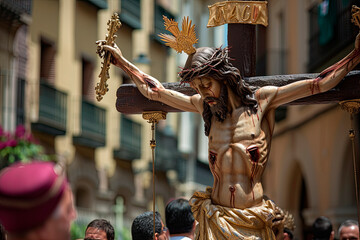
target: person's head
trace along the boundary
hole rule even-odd
[[[257,112],[257,102],[253,95],[253,92],[248,85],[242,79],[239,70],[231,64],[228,54],[228,48],[219,48],[201,47],[203,48],[198,48],[194,54],[189,55],[183,70],[179,74],[182,83],[190,83],[191,87],[195,89],[201,96],[204,100],[204,109],[203,116],[205,123],[205,134],[208,136],[211,124],[211,117],[214,115],[218,121],[224,121],[225,118],[228,111],[228,88],[240,99],[242,106],[247,106],[251,110]]]
[[[359,229],[358,222],[354,220],[345,220],[340,226],[338,231],[339,233],[339,239],[342,240],[358,240],[359,238]]]
[[[20,163],[14,164],[0,172],[0,222],[4,227],[8,234],[9,239],[23,239],[34,238],[39,240],[44,239],[61,240],[70,238],[70,227],[71,223],[76,217],[76,213],[73,203],[73,195],[63,172],[60,168],[56,167],[53,163],[47,162],[34,161],[30,163]]]
[[[283,240],[293,240],[294,238],[292,231],[288,228],[285,227],[283,230]]]
[[[153,219],[153,214],[152,210],[147,212],[143,213],[136,217],[133,222],[132,225],[131,229],[132,237],[133,240],[153,240],[153,228],[154,224]],[[159,240],[167,240],[168,238],[168,231],[163,222],[159,213],[155,211],[155,238]]]
[[[92,221],[88,224],[88,225],[85,232],[85,239],[83,240],[113,240],[115,239],[115,235],[113,226],[110,223],[110,222],[104,219],[96,219]]]
[[[334,233],[331,221],[327,217],[321,216],[322,217],[318,217],[314,222],[312,226],[313,232],[313,239],[316,240],[324,240],[333,239],[334,237]]]
[[[192,211],[191,212],[191,207],[189,203],[186,199],[179,198],[179,199],[172,200],[172,201],[168,203],[165,209],[166,226],[168,227],[170,234],[171,235],[175,234],[190,233],[193,231],[195,225],[194,222],[195,222]]]

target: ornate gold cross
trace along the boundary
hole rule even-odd
[[[108,90],[108,85],[106,82],[110,77],[109,72],[110,66],[111,54],[108,52],[101,52],[101,49],[98,48],[97,52],[99,56],[103,58],[104,60],[102,63],[101,71],[99,75],[100,81],[95,88],[96,92],[96,100],[101,101],[103,97],[109,89]],[[108,29],[108,34],[106,34],[106,44],[112,46],[114,45],[114,41],[117,36],[118,35],[114,35],[121,26],[121,22],[119,20],[118,14],[114,13],[110,20],[109,20],[107,24],[108,26],[107,31]]]
[[[352,7],[352,20],[351,20],[354,24],[360,28],[360,8],[354,5]]]

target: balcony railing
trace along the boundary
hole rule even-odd
[[[125,23],[131,27],[135,29],[140,29],[141,27],[141,4],[140,0],[121,0],[121,11],[119,16],[121,21]]]
[[[308,67],[310,72],[314,71],[332,57],[334,56],[347,46],[353,42],[358,31],[355,26],[351,22],[351,6],[357,2],[353,0],[349,1],[333,0],[335,1],[329,1],[329,10],[334,16],[333,24],[331,28],[333,31],[332,35],[328,36],[327,41],[323,40],[320,34],[324,27],[318,25],[318,5],[314,6],[309,12],[310,24],[309,57],[309,62]]]
[[[120,148],[115,150],[114,149],[114,154],[115,158],[117,158],[125,160],[130,160],[139,159],[141,156],[141,124],[137,123],[126,117],[125,118],[122,114],[121,123],[121,131],[119,135],[120,137]]]
[[[155,166],[156,170],[160,171],[164,171],[173,170],[181,171],[182,170],[178,168],[183,160],[179,151],[178,150],[177,145],[177,141],[176,137],[172,134],[167,133],[165,129],[164,131],[156,131],[156,138],[155,161]]]
[[[154,25],[154,36],[153,34],[154,39],[162,43],[163,43],[158,35],[158,34],[162,33],[166,33],[169,34],[169,33],[165,28],[164,24],[163,15],[168,17],[170,19],[175,19],[175,16],[174,16],[164,8],[157,4],[155,4],[155,8]]]
[[[89,3],[99,9],[107,9],[108,7],[108,5],[107,0],[82,0]]]
[[[32,124],[32,127],[36,130],[42,131],[52,135],[63,135],[66,133],[67,115],[67,94],[64,92],[58,90],[54,87],[42,81],[40,84],[39,109],[39,117],[37,122]]]
[[[106,130],[106,110],[92,103],[82,99],[81,120],[81,132],[80,136],[77,136],[73,138],[74,143],[77,144],[93,148],[105,146]]]

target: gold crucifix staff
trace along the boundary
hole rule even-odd
[[[102,52],[100,47],[98,47],[97,52],[97,53],[100,57],[104,59],[102,63],[101,71],[99,75],[100,81],[95,88],[96,92],[96,99],[100,102],[108,90],[108,85],[106,82],[110,77],[109,72],[110,66],[111,54],[108,52]],[[108,29],[108,34],[106,34],[106,44],[112,46],[114,46],[114,41],[117,36],[118,35],[114,35],[121,26],[121,22],[120,21],[117,13],[114,13],[111,18],[108,22],[107,24],[108,26],[107,31]]]
[[[153,239],[155,240],[155,149],[156,145],[155,134],[155,124],[160,120],[165,120],[166,118],[166,113],[161,111],[145,111],[147,112],[143,112],[142,117],[143,115],[143,119],[148,120],[149,123],[151,123],[152,137],[150,141],[150,146],[152,150],[152,177],[153,197]]]
[[[354,120],[354,115],[358,113],[360,109],[360,99],[354,99],[352,100],[348,100],[340,102],[341,108],[346,111],[350,113],[350,121],[349,138],[351,142],[352,146],[352,156],[354,173],[355,193],[356,197],[357,211],[358,222],[360,223],[360,208],[359,203],[358,182],[358,177],[356,161],[355,144],[355,131],[353,125]],[[360,237],[360,232],[359,234],[359,239]]]

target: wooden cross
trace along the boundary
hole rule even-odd
[[[144,97],[138,90],[134,84],[122,84],[117,91],[117,98],[116,107],[118,111],[127,114],[140,114],[146,111],[182,112],[181,111],[160,102],[150,100]],[[334,88],[326,92],[310,96],[311,97],[302,98],[288,104],[289,105],[297,105],[334,103],[341,101],[360,98],[360,86],[359,82],[360,78],[360,71],[352,71]],[[254,86],[266,86],[264,85],[281,86],[293,82],[306,79],[311,79],[317,76],[317,74],[297,74],[295,75],[264,76],[245,78],[245,81]],[[164,87],[181,92],[187,95],[191,95],[195,94],[195,91],[187,85],[181,85],[178,83],[163,83]]]
[[[318,74],[307,74],[285,75],[254,77],[256,71],[255,67],[256,61],[256,42],[255,25],[230,23],[228,25],[228,45],[231,46],[230,56],[233,60],[233,65],[239,69],[245,81],[254,86],[264,86],[268,85],[277,86],[282,86],[296,81],[315,78]],[[173,108],[167,105],[156,101],[152,101],[142,96],[134,84],[125,84],[120,86],[117,92],[117,98],[116,107],[118,111],[127,114],[140,114],[146,111],[180,112],[180,110]],[[360,76],[360,71],[352,71],[347,75],[343,81],[334,88],[326,92],[301,99],[289,103],[290,105],[295,104],[299,105],[325,103],[332,103],[352,99],[360,99],[360,86],[359,82]],[[188,84],[170,83],[163,83],[164,87],[178,91],[188,95],[192,95],[196,92],[190,88]]]

